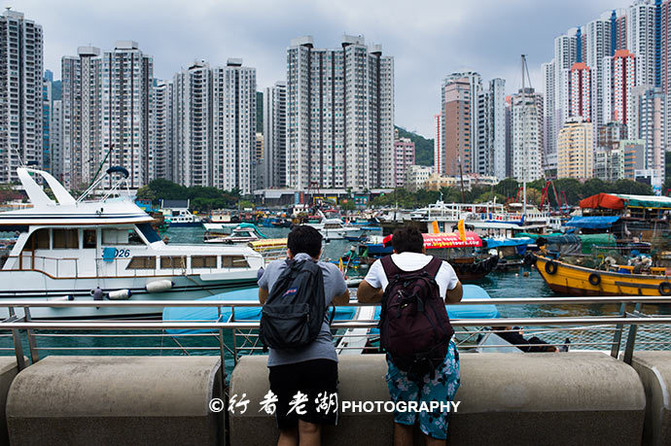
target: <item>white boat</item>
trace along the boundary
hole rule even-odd
[[[318,215],[322,218],[319,223],[307,223],[307,225],[311,226],[320,231],[325,240],[329,240],[344,239],[345,235],[350,235],[355,232],[360,232],[362,228],[349,225],[345,225],[341,219],[337,217],[329,218],[325,216],[323,212],[319,211]]]
[[[202,225],[202,221],[200,217],[194,215],[187,209],[173,209],[166,212],[164,210],[165,220],[168,223],[170,227],[199,227]]]
[[[266,238],[258,229],[254,224],[246,223],[241,223],[229,233],[225,233],[216,231],[207,231],[204,236],[204,242],[207,243],[244,244],[260,240]]]
[[[0,257],[0,298],[16,298],[74,300],[100,298],[142,300],[161,299],[195,299],[209,296],[233,289],[255,286],[257,272],[264,264],[262,256],[246,246],[219,247],[182,245],[166,245],[151,226],[152,218],[138,207],[129,196],[111,197],[126,180],[118,179],[108,194],[98,201],[82,201],[101,179],[76,201],[53,176],[45,172],[28,168],[18,168],[17,174],[34,208],[0,213],[0,232],[15,232],[19,235],[9,254]],[[88,317],[160,313],[161,308],[85,308],[67,307],[35,309],[32,317],[51,318]],[[51,190],[55,200],[51,199],[31,175],[41,176]],[[114,175],[117,171],[110,169],[107,174]]]

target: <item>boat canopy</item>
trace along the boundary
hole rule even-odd
[[[507,238],[503,239],[487,238],[482,239],[486,242],[487,248],[509,247],[526,246],[535,243],[535,239],[528,237],[520,237],[516,238]]]
[[[482,240],[475,232],[469,231],[465,231],[465,240],[461,239],[458,233],[432,233],[434,234],[423,233],[424,243],[424,247],[427,249],[455,248],[474,247],[482,247]],[[388,235],[383,240],[383,244],[385,245],[391,241],[393,235]]]
[[[577,216],[572,218],[567,223],[566,221],[565,226],[572,227],[587,229],[608,229],[612,227],[612,225],[618,221],[620,217],[618,216],[599,216],[577,217]]]
[[[633,207],[655,209],[671,209],[671,197],[656,196],[650,195],[609,194],[605,193],[600,193],[581,200],[579,204],[582,209],[609,209],[618,210],[627,207]]]

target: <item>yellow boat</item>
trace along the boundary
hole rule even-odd
[[[574,265],[537,255],[536,260],[536,267],[550,288],[554,291],[561,294],[582,296],[593,295],[630,295],[653,296],[671,296],[671,279],[664,268],[651,268],[651,274],[635,274],[628,272],[603,271]],[[616,266],[620,269],[632,269],[632,267]]]

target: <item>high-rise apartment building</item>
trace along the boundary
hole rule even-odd
[[[592,178],[594,166],[593,164],[594,146],[593,138],[594,132],[593,123],[584,121],[580,118],[570,118],[560,132],[558,140],[558,163],[557,178],[573,178],[581,180]]]
[[[477,149],[477,166],[476,173],[485,176],[495,176],[500,180],[505,179],[506,171],[505,141],[506,137],[505,100],[505,80],[498,78],[490,82],[486,91],[481,91],[478,96]]]
[[[50,141],[50,128],[52,109],[53,96],[52,95],[52,90],[53,74],[48,70],[46,69],[42,89],[42,154],[42,168],[48,171],[51,171],[51,161],[50,150],[51,146]]]
[[[444,166],[443,137],[444,133],[443,122],[443,113],[441,112],[433,116],[435,124],[436,132],[434,139],[434,167],[436,175],[442,175],[444,172]]]
[[[599,124],[603,123],[604,119],[602,115],[603,111],[604,90],[603,85],[603,58],[613,55],[611,49],[613,42],[612,36],[613,30],[612,14],[604,13],[601,18],[591,21],[582,27],[582,34],[585,38],[585,55],[578,63],[582,62],[590,69],[590,86],[588,95],[590,96],[590,112],[588,118],[584,113],[576,114],[572,114],[572,116],[580,116],[584,119],[588,119],[592,122]],[[573,83],[571,87],[573,94]]]
[[[552,169],[556,168],[556,165],[550,165],[549,161],[553,153],[556,159],[556,141],[552,141],[552,135],[556,135],[555,128],[555,74],[556,76],[554,59],[552,62],[542,64],[542,73],[543,85],[545,93],[543,97],[544,98],[543,111],[543,131],[545,136],[544,141],[543,156],[546,161],[548,168]],[[509,177],[509,167],[507,172]]]
[[[472,108],[477,106],[477,101],[473,104],[472,97],[473,92],[468,77],[463,77],[450,80],[444,85],[442,90],[443,104],[442,108],[444,137],[443,138],[443,160],[444,164],[441,169],[444,175],[453,176],[472,172],[473,154],[473,140],[474,134],[471,129],[472,124]],[[477,130],[477,121],[475,125]]]
[[[635,55],[636,59],[636,66],[635,85],[655,85],[656,45],[655,19],[656,9],[654,0],[638,0],[628,8],[626,24],[627,28],[627,49]]]
[[[402,187],[405,183],[406,176],[405,174],[407,169],[411,166],[415,164],[415,144],[408,138],[398,138],[398,133],[396,130],[395,135],[394,147],[393,178],[393,187]]]
[[[56,178],[60,180],[64,177],[62,157],[63,159],[62,140],[62,116],[62,100],[53,100],[50,117],[50,136],[49,140],[50,146],[50,156],[51,174]]]
[[[612,58],[610,57],[604,58],[604,80],[603,84],[607,95],[609,96],[604,102],[604,117],[611,121],[616,121],[627,125],[631,111],[632,100],[631,96],[631,92],[635,85],[636,79],[636,65],[637,61],[634,54],[627,50],[617,50]]]
[[[263,111],[264,157],[263,161],[264,181],[263,188],[282,188],[287,186],[287,180],[286,176],[287,170],[286,162],[287,124],[286,111],[287,101],[287,88],[285,82],[279,81],[273,86],[265,88],[263,98],[264,102]]]
[[[520,90],[512,99],[512,174],[519,181],[532,181],[543,177],[544,172],[543,149],[543,97],[536,93],[533,88],[526,88]]]
[[[6,183],[16,179],[16,169],[23,163],[35,163],[40,166],[43,164],[43,138],[42,127],[43,105],[43,40],[42,27],[31,20],[27,20],[22,13],[7,9],[0,17],[0,183]]]
[[[175,181],[188,186],[211,186],[224,190],[238,189],[244,194],[251,194],[256,187],[256,168],[254,161],[256,142],[256,76],[254,68],[242,67],[242,59],[229,59],[225,67],[211,68],[206,62],[196,62],[190,67],[176,74],[173,80],[173,142],[175,162]]]
[[[311,36],[294,39],[287,51],[287,119],[286,181],[288,186],[295,189],[305,189],[314,185],[324,188],[350,188],[357,190],[391,186],[393,180],[394,72],[393,57],[383,56],[381,45],[366,46],[363,36],[344,36],[340,49],[316,49]]]
[[[99,48],[88,46],[78,48],[78,57],[66,56],[62,58],[63,102],[63,170],[65,187],[78,188],[85,187],[93,180],[97,172],[111,166],[121,166],[129,170],[129,187],[138,188],[150,180],[149,163],[151,95],[153,79],[153,59],[142,53],[135,41],[117,41],[114,50],[105,52],[101,57]]]
[[[173,180],[173,166],[174,162],[173,155],[172,130],[172,109],[173,105],[172,96],[172,83],[164,80],[155,79],[151,93],[150,110],[149,175],[149,180],[161,178],[169,180]]]
[[[570,117],[578,117],[586,121],[592,121],[592,91],[593,93],[591,70],[584,62],[577,62],[571,68],[569,81],[570,83]]]
[[[664,164],[665,150],[664,129],[666,105],[666,97],[661,89],[650,86],[637,86],[632,91],[632,114],[629,121],[630,134],[634,139],[644,141],[645,145],[645,169],[652,172],[646,177],[651,178],[651,185],[659,190],[664,179]]]
[[[464,174],[477,173],[479,168],[479,153],[480,95],[483,91],[481,75],[472,71],[462,72],[452,73],[444,79],[441,90],[441,106],[443,135],[442,140],[443,163],[442,167],[444,175],[458,175],[460,167]],[[454,136],[459,138],[458,142],[454,140]],[[464,104],[464,108],[459,104]]]

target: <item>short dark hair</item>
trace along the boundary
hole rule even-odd
[[[300,225],[292,229],[288,236],[287,243],[288,248],[294,256],[300,253],[306,253],[314,258],[318,257],[322,248],[322,234],[312,226]]]
[[[409,252],[422,253],[424,246],[424,240],[421,232],[415,227],[408,226],[403,228],[396,229],[393,234],[392,241],[392,245],[396,253]]]

